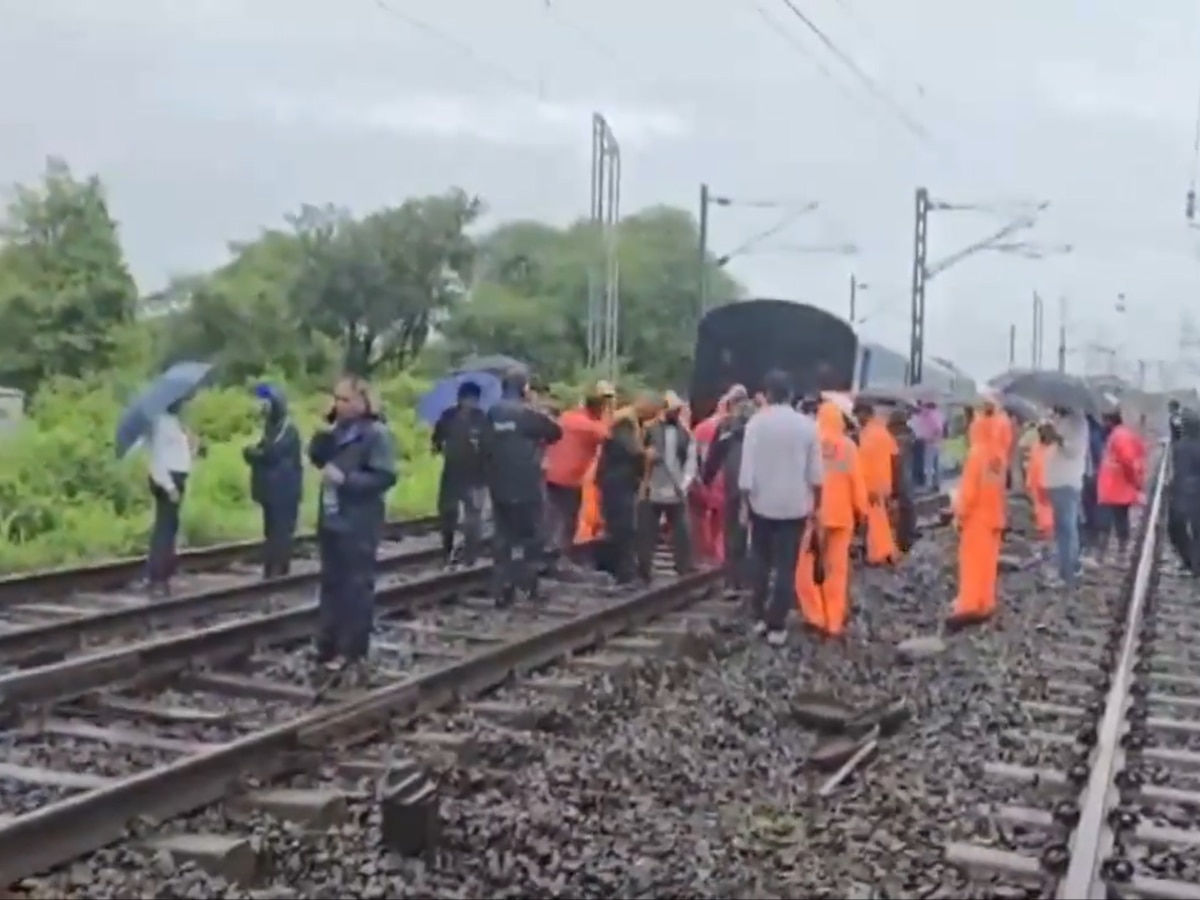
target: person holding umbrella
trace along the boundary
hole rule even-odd
[[[373,622],[376,556],[385,520],[385,496],[398,479],[395,442],[364,380],[349,375],[336,382],[332,408],[326,417],[330,427],[313,436],[308,451],[310,462],[322,472],[318,518],[318,546],[320,565],[317,661],[335,671],[366,661]]]
[[[154,418],[147,440],[149,486],[155,506],[147,559],[148,588],[151,596],[167,596],[170,592],[170,580],[174,573],[181,507],[188,477],[192,469],[193,455],[193,440],[179,419],[184,402],[181,398],[173,402],[160,414]]]
[[[180,524],[180,510],[197,443],[178,419],[183,406],[207,378],[212,366],[206,363],[182,362],[174,365],[160,375],[126,407],[118,423],[115,436],[115,450],[118,458],[124,458],[134,446],[142,443],[148,454],[148,479],[154,507],[154,515],[149,542],[146,573],[150,595],[159,596],[169,593],[169,582],[174,570],[176,546]]]

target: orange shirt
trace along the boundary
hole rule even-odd
[[[581,486],[601,444],[608,434],[608,426],[601,420],[592,417],[585,409],[572,409],[562,414],[558,420],[563,432],[562,439],[546,448],[543,466],[547,482],[560,486],[573,488]]]

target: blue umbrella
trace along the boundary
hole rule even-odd
[[[155,418],[164,413],[171,405],[192,395],[205,380],[212,368],[211,363],[181,362],[172,366],[160,375],[136,398],[125,409],[119,421],[115,436],[116,452],[118,458],[124,457],[136,443],[148,433]]]
[[[457,402],[459,387],[465,383],[472,383],[479,387],[481,392],[480,407],[486,410],[500,400],[502,391],[500,379],[493,373],[485,371],[455,373],[436,383],[417,403],[417,413],[421,420],[432,426],[446,410],[452,408]]]

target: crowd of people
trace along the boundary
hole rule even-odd
[[[492,595],[499,606],[539,595],[539,578],[552,567],[573,565],[581,550],[623,585],[652,579],[655,550],[667,538],[676,572],[685,575],[699,566],[723,566],[727,596],[746,599],[755,630],[774,646],[786,643],[787,619],[794,610],[814,632],[834,638],[845,631],[850,609],[852,557],[859,533],[866,565],[894,565],[911,549],[917,535],[914,500],[919,484],[937,485],[944,418],[932,402],[913,411],[825,394],[797,397],[786,373],[770,372],[756,396],[735,384],[707,419],[692,424],[688,406],[675,394],[642,394],[621,406],[614,385],[600,381],[578,407],[559,412],[540,401],[524,370],[512,370],[501,379],[501,399],[483,409],[480,387],[467,380],[433,429],[431,446],[444,460],[437,507],[445,565],[475,565],[482,552],[486,509],[491,516]],[[1083,568],[1105,560],[1113,542],[1123,555],[1130,539],[1130,509],[1141,500],[1145,477],[1146,441],[1113,410],[1101,420],[1062,407],[1020,429],[995,397],[985,397],[969,411],[968,448],[952,506],[958,540],[958,589],[947,624],[956,628],[988,620],[996,609],[997,574],[1011,487],[1023,483],[1059,587],[1073,589]],[[376,556],[385,520],[385,496],[398,477],[394,440],[365,382],[348,376],[337,383],[327,425],[308,442],[307,461],[321,472],[317,545],[321,562],[317,661],[336,670],[366,659],[371,633]],[[245,450],[253,499],[263,508],[264,578],[287,576],[301,501],[305,449],[280,390],[259,385],[264,424],[261,439]],[[152,592],[168,591],[179,517],[196,443],[181,425],[177,403],[156,419],[148,437],[150,487],[156,501],[147,572]],[[1174,416],[1177,461],[1174,492],[1180,509],[1200,508],[1200,418]],[[1200,516],[1188,513],[1172,533],[1177,547],[1200,549]]]

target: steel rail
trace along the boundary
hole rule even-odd
[[[75,618],[31,625],[0,632],[0,662],[19,663],[27,665],[49,664],[78,649],[88,641],[114,638],[129,630],[160,627],[193,618],[230,612],[277,593],[296,590],[317,579],[317,571],[295,573],[267,580],[257,580],[180,595],[139,606],[85,614]],[[413,551],[405,551],[381,558],[378,564],[380,573],[436,563],[442,554],[439,547]],[[932,517],[945,510],[948,504],[946,494],[928,493],[914,499],[918,516]]]
[[[122,587],[138,576],[145,567],[145,556],[99,561],[75,567],[63,567],[18,574],[0,576],[0,606],[30,601],[32,595],[59,594],[74,591],[106,591]],[[177,555],[179,567],[184,571],[199,572],[225,568],[238,563],[259,561],[263,545],[262,540],[246,540],[185,549]],[[393,540],[416,533],[425,533],[437,526],[437,519],[434,515],[404,520],[390,521],[385,527],[384,540]],[[315,544],[315,533],[309,532],[297,536],[297,546]]]
[[[0,824],[0,885],[11,884],[123,839],[131,821],[162,821],[194,811],[234,793],[247,775],[270,780],[302,769],[323,746],[362,743],[380,728],[403,728],[419,716],[500,685],[512,675],[542,667],[683,606],[718,583],[719,571],[705,571],[646,590],[635,596],[548,626],[421,675],[413,676],[222,745],[66,799]],[[441,580],[464,576],[454,572]]]
[[[1089,776],[1080,796],[1080,817],[1072,836],[1067,868],[1057,887],[1056,896],[1062,900],[1104,900],[1108,893],[1101,879],[1101,869],[1112,848],[1112,837],[1107,817],[1118,799],[1114,781],[1124,764],[1124,753],[1120,743],[1127,726],[1126,718],[1141,625],[1149,593],[1165,505],[1164,496],[1170,452],[1164,452],[1158,466],[1148,509],[1148,524],[1139,551],[1119,654],[1114,668],[1092,757]]]
[[[0,676],[0,709],[14,710],[24,704],[48,704],[74,699],[125,681],[152,679],[185,670],[198,661],[221,662],[253,650],[257,646],[277,645],[311,636],[318,620],[318,603],[314,601],[287,610],[250,616],[204,628],[154,638],[53,663],[19,670]],[[376,593],[376,611],[386,613],[415,609],[450,599],[463,590],[485,586],[491,566],[487,564],[380,587]]]
[[[17,628],[0,633],[0,662],[45,662],[72,652],[88,641],[114,637],[133,629],[154,628],[198,617],[228,612],[280,593],[301,589],[317,581],[319,573],[316,569],[268,579],[256,579],[223,587],[175,596],[143,605],[91,613],[74,618]],[[381,557],[377,564],[379,575],[438,562],[443,557],[440,547],[412,551],[405,551]]]

